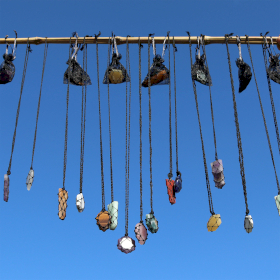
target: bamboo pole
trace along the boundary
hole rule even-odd
[[[53,37],[47,38],[47,43],[52,44],[69,44],[70,42],[70,37]],[[225,44],[225,36],[217,37],[205,36],[204,38],[205,44]],[[45,43],[46,38],[42,37],[30,37],[28,43],[37,45]],[[175,36],[174,40],[176,44],[189,44],[189,36]],[[250,44],[263,44],[263,37],[259,36],[249,36]],[[126,44],[127,37],[116,36],[116,41],[118,45]],[[6,44],[6,42],[10,44],[14,43],[15,38],[0,38],[0,44]],[[113,37],[98,37],[98,44],[108,44],[108,40]],[[139,37],[128,37],[128,44],[138,44]],[[85,42],[88,44],[95,44],[96,42],[95,37],[86,37]],[[154,37],[155,43],[158,44],[163,44],[165,37]],[[26,44],[28,39],[28,38],[17,38],[17,44]],[[273,40],[273,44],[277,44],[277,37],[267,37],[268,44],[272,44],[270,38]],[[148,37],[140,37],[140,41],[143,45],[148,43]],[[236,44],[236,37],[234,36],[229,38],[228,43],[231,44]],[[192,44],[197,44],[197,36],[191,36],[191,40]],[[240,36],[241,44],[246,44],[246,36]],[[83,43],[84,41],[84,37],[78,37],[78,43]],[[71,42],[74,43],[77,37],[72,37]],[[173,44],[173,36],[170,36],[170,43]]]

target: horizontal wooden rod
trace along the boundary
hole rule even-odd
[[[70,37],[56,37],[52,38],[47,38],[47,43],[52,44],[69,44],[70,42]],[[205,36],[204,38],[205,44],[225,44],[225,37],[217,37]],[[175,36],[174,38],[175,44],[189,44],[189,36]],[[28,43],[37,45],[45,43],[46,38],[40,37],[30,37]],[[263,37],[259,36],[249,36],[250,44],[263,44]],[[117,45],[126,44],[127,37],[123,37],[115,36]],[[0,44],[6,44],[6,42],[10,44],[14,43],[15,38],[0,38]],[[108,44],[108,41],[113,37],[98,37],[98,44]],[[138,44],[139,37],[128,37],[128,44]],[[96,42],[95,37],[86,37],[85,42],[88,44],[95,44]],[[154,37],[155,43],[158,44],[162,44],[166,37]],[[28,38],[17,38],[17,44],[26,44],[28,39]],[[237,44],[236,36],[234,36],[229,38],[228,43],[231,44]],[[273,44],[277,44],[277,37],[272,37],[267,37],[268,44],[271,44],[271,38],[273,39]],[[143,45],[148,43],[148,37],[140,37],[140,41]],[[191,43],[196,45],[197,41],[197,36],[191,36]],[[241,44],[246,44],[246,36],[240,36]],[[78,43],[83,43],[84,41],[84,37],[78,37]],[[72,37],[71,42],[74,43],[77,37]],[[173,36],[170,36],[170,43],[173,44]]]

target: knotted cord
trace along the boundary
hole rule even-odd
[[[266,37],[266,33],[263,37],[264,44],[263,42],[262,46],[264,59],[266,72],[267,75],[267,79],[270,96],[272,110],[274,121],[275,128],[277,139],[279,153],[280,155],[280,138],[279,133],[277,120],[275,106],[274,107],[274,102],[272,92],[270,80],[269,73],[268,74],[267,57],[266,50],[268,49],[267,44]],[[262,32],[260,35],[262,36]]]
[[[263,107],[259,90],[255,73],[252,57],[250,46],[249,37],[246,35],[245,34],[247,41],[247,45],[250,58],[253,72],[256,86],[258,94],[258,96],[262,113],[262,115],[264,123],[267,139],[270,151],[272,161],[274,169],[277,186],[278,190],[278,194],[280,194],[280,188],[278,179],[275,165],[273,153],[270,140],[269,134],[267,126],[264,112]]]
[[[215,150],[215,160],[218,160],[217,147],[216,140],[216,136],[214,122],[214,116],[212,100],[211,87],[211,83],[209,82],[209,93],[210,97],[211,115],[212,119],[213,133],[214,142]],[[207,69],[208,67],[207,76],[208,81],[210,81],[210,75],[209,68],[207,60],[205,44],[204,37],[204,35],[201,35],[202,39],[202,46],[203,52],[205,56],[205,62]]]
[[[138,44],[139,48],[139,120],[140,138],[140,222],[144,223],[143,222],[142,219],[143,215],[143,211],[142,194],[142,93],[141,88],[142,90],[141,73],[141,48],[143,47],[140,42],[140,36],[139,38]]]
[[[33,164],[36,141],[37,133],[37,128],[39,115],[41,99],[42,90],[43,80],[45,68],[46,60],[47,56],[48,48],[47,38],[46,37],[45,44],[44,53],[43,64],[41,80],[41,83],[39,96],[37,108],[36,122],[35,129],[33,144],[32,156],[31,165],[30,169],[33,169]]]
[[[10,175],[11,173],[11,167],[13,154],[16,137],[16,133],[18,122],[18,121],[20,110],[21,101],[23,90],[25,79],[27,67],[28,62],[29,54],[32,50],[31,50],[29,42],[29,38],[28,37],[27,43],[25,57],[24,65],[23,70],[22,80],[21,84],[20,95],[18,103],[18,107],[17,109],[15,127],[13,136],[12,145],[11,154],[8,168],[7,175]]]
[[[199,111],[197,96],[195,81],[192,78],[193,89],[196,103],[196,107],[199,125],[201,142],[203,155],[204,166],[206,181],[207,190],[208,194],[209,208],[211,214],[213,215],[215,214],[212,200],[212,196],[211,192],[209,179],[208,174],[207,164],[206,159],[204,147],[203,138],[201,125]],[[191,68],[193,64],[192,61],[192,54],[191,45],[192,47],[191,41],[190,34],[188,31],[187,33],[189,36],[189,40],[190,56]]]
[[[250,214],[249,213],[248,205],[247,200],[246,181],[245,176],[245,172],[243,158],[243,153],[242,146],[241,137],[238,118],[237,107],[235,96],[234,84],[233,79],[231,67],[230,56],[228,45],[228,41],[229,37],[233,34],[226,34],[225,36],[225,40],[227,51],[228,60],[229,68],[231,83],[233,102],[236,131],[237,139],[239,154],[240,172],[242,180],[243,189],[245,201],[246,209],[246,215]]]
[[[68,117],[69,99],[69,94],[70,76],[70,66],[68,69],[68,83],[67,88],[66,105],[66,113],[65,130],[65,134],[64,151],[64,157],[63,174],[63,188],[61,189],[65,190],[65,180],[66,174],[67,156],[67,150],[68,132]],[[71,57],[71,38],[70,36],[69,53],[69,61]]]

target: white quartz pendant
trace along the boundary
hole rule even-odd
[[[107,206],[108,211],[111,217],[111,224],[109,226],[110,230],[114,230],[117,226],[118,222],[118,201],[114,201],[108,205]]]
[[[244,223],[244,227],[247,233],[251,233],[253,228],[253,220],[251,215],[246,215],[245,218]]]
[[[85,203],[84,198],[82,193],[79,193],[76,198],[76,206],[79,212],[83,212],[85,205]]]
[[[280,215],[280,194],[274,197],[277,209],[278,209],[279,217]]]
[[[26,180],[27,190],[30,191],[34,178],[34,170],[32,169],[31,168],[29,172]]]

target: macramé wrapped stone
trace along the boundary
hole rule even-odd
[[[176,199],[174,191],[174,180],[168,179],[166,179],[167,193],[169,197],[169,201],[171,204],[172,205],[176,203]]]
[[[6,173],[4,176],[4,201],[7,202],[8,202],[9,194],[9,177]]]
[[[108,67],[105,73],[103,81],[103,84],[119,84],[125,82],[130,82],[130,77],[129,77],[125,68],[119,61],[122,57],[122,55],[120,54],[113,53],[112,57],[112,61],[110,65]]]
[[[174,191],[175,193],[179,193],[180,192],[182,188],[182,184],[181,173],[179,172],[178,171],[177,176],[174,183]]]
[[[78,212],[81,212],[79,213],[83,212],[83,211],[85,207],[85,203],[84,198],[82,193],[79,193],[76,197],[76,205]]]
[[[205,56],[203,53],[203,55],[199,57],[200,56],[196,55],[196,60],[193,65],[192,64],[191,71],[192,79],[197,81],[204,85],[208,85],[212,86],[212,83],[208,68],[205,63]]]
[[[135,250],[136,247],[135,242],[133,239],[128,236],[125,236],[119,239],[118,240],[117,248],[121,251],[127,254],[130,253]]]
[[[26,180],[27,190],[30,191],[34,178],[34,170],[32,169],[31,168],[29,172]]]
[[[151,67],[150,68],[150,84],[151,86],[156,85],[162,85],[169,84],[170,82],[169,71],[165,65],[163,64],[164,60],[161,56],[157,54],[153,59],[153,63]],[[148,87],[149,79],[149,72],[143,81],[142,84],[143,87]]]
[[[97,224],[100,230],[102,230],[104,232],[108,229],[110,224],[111,224],[111,217],[108,212],[109,211],[102,210],[97,216],[95,219],[97,220]]]
[[[142,221],[136,224],[134,232],[135,232],[135,235],[139,243],[139,244],[144,245],[147,239],[148,234],[147,230]]]
[[[0,84],[5,84],[10,82],[13,80],[15,73],[15,67],[12,61],[15,59],[15,58],[16,57],[11,54],[6,54],[6,52],[3,56],[4,60],[5,61],[1,63],[0,68]]]
[[[220,225],[222,223],[221,219],[220,214],[216,214],[212,215],[208,221],[207,226],[208,232],[212,232],[217,230],[217,229]]]
[[[251,215],[246,215],[245,218],[244,223],[244,227],[247,233],[248,233],[252,232],[253,226],[253,220]]]
[[[146,219],[145,219],[148,230],[152,233],[156,233],[157,232],[159,228],[158,227],[158,222],[154,215],[151,212],[150,214],[146,214]]]
[[[236,64],[239,69],[238,71],[239,83],[239,93],[240,93],[245,90],[248,85],[249,84],[251,80],[252,74],[250,66],[246,63],[244,62],[242,58],[238,58],[236,61]]]
[[[279,84],[280,84],[280,69],[279,54],[275,54],[277,55],[270,55],[269,60],[270,66],[269,64],[268,70],[268,74],[270,79]]]
[[[118,220],[118,201],[114,201],[108,205],[107,206],[109,215],[111,216],[111,224],[109,226],[110,230],[115,230],[116,226],[117,228]]]
[[[279,217],[280,215],[280,194],[274,197],[277,209],[278,209]]]
[[[212,173],[214,177],[215,187],[219,188],[220,190],[225,185],[223,169],[223,164],[221,159],[218,160],[211,163]]]
[[[58,215],[61,220],[64,220],[66,216],[67,201],[68,197],[68,193],[65,189],[61,188],[59,188],[58,198],[59,204],[59,208],[58,206],[59,211]]]

